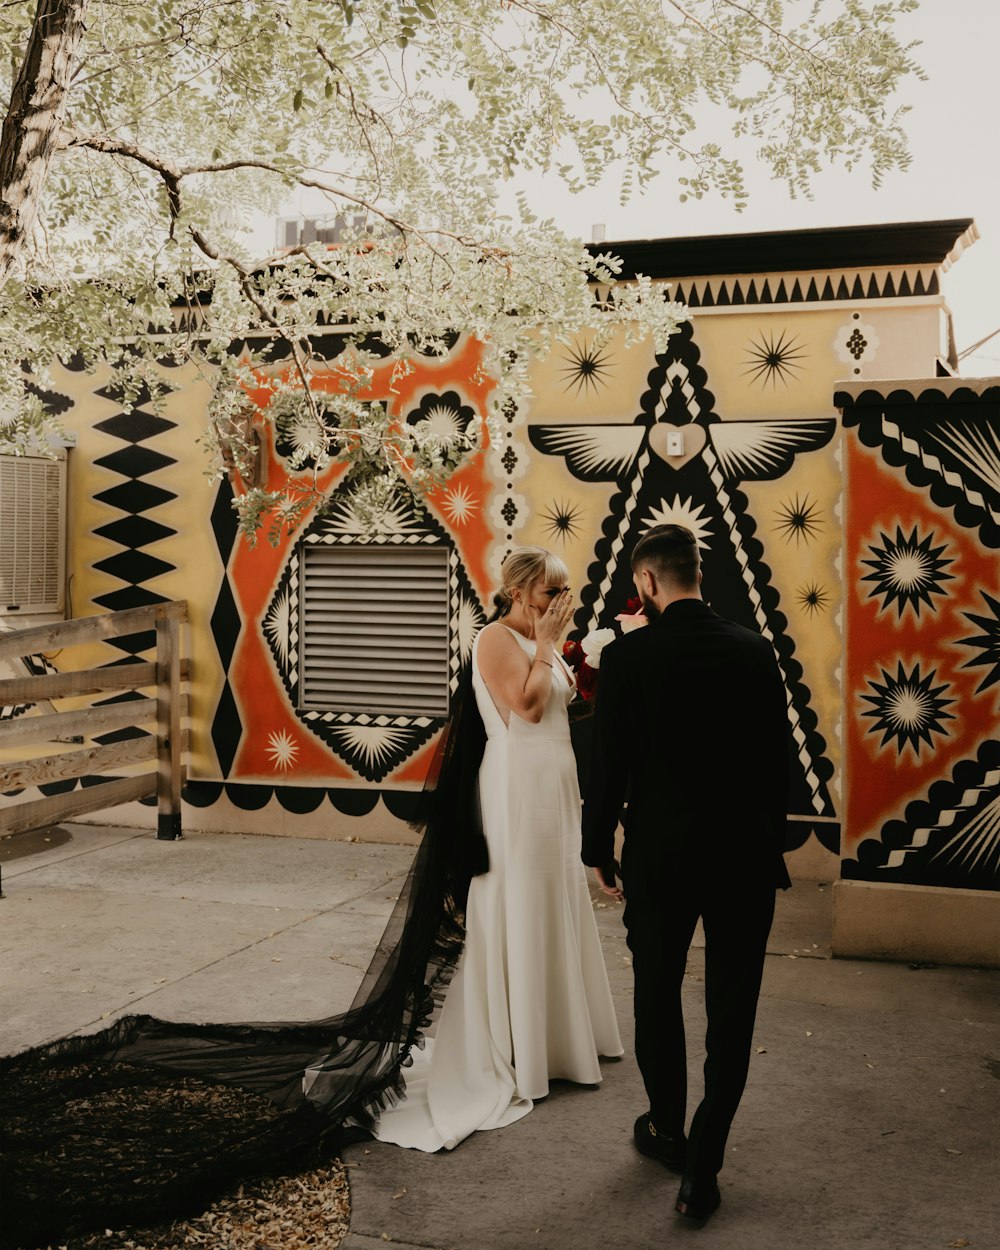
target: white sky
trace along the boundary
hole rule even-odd
[[[922,0],[921,8],[896,24],[900,38],[923,41],[916,54],[929,79],[906,83],[897,102],[912,105],[906,120],[913,160],[908,171],[888,176],[876,192],[865,171],[830,170],[815,181],[813,200],[791,201],[783,184],[774,183],[747,164],[750,202],[742,214],[720,197],[679,204],[676,169],[667,167],[644,196],[620,207],[615,183],[573,195],[555,177],[520,181],[544,216],[554,216],[563,231],[589,240],[593,223],[604,223],[608,240],[741,232],[973,217],[982,238],[962,255],[944,279],[944,292],[953,313],[959,353],[1000,326],[1000,160],[998,156],[1000,5],[997,0]],[[1000,334],[960,364],[966,376],[1000,374]],[[316,206],[303,199],[288,211],[316,211]]]

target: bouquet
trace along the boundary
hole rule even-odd
[[[600,657],[604,647],[616,638],[615,630],[610,627],[590,631],[581,641],[569,640],[564,644],[562,653],[565,660],[576,676],[577,689],[585,702],[590,704],[596,693]],[[616,617],[624,634],[647,623],[640,599],[634,598],[627,602],[626,611]]]

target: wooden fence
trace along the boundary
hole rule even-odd
[[[0,834],[26,832],[112,806],[157,795],[158,803],[157,838],[173,840],[181,835],[182,754],[187,745],[179,724],[188,707],[179,685],[190,678],[190,664],[180,653],[180,625],[188,619],[186,601],[170,602],[0,634],[0,661],[75,647],[134,634],[155,631],[156,659],[0,680],[0,706],[6,707],[116,691],[150,692],[133,699],[64,711],[27,714],[0,723],[0,750],[5,755],[30,744],[64,742],[134,727],[154,726],[156,731],[78,750],[65,750],[8,763],[0,759],[0,793],[110,772],[127,765],[156,761],[153,769],[40,798],[10,801],[0,808]]]

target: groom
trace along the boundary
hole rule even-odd
[[[609,645],[602,653],[590,785],[583,813],[583,861],[594,867],[604,892],[621,899],[615,880],[614,836],[623,804],[628,798],[621,868],[628,944],[633,956],[636,1056],[651,1106],[634,1124],[638,1149],[683,1175],[675,1209],[691,1219],[706,1220],[721,1202],[717,1181],[729,1130],[744,1088],[775,891],[790,884],[782,857],[786,809],[788,725],[784,687],[771,644],[760,635],[720,618],[701,598],[700,556],[694,535],[681,525],[663,525],[647,532],[634,548],[631,570],[650,623]],[[703,1095],[685,1139],[687,1086],[681,991],[689,945],[699,916],[705,931],[705,989],[708,1024]]]

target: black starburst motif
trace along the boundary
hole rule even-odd
[[[828,607],[830,600],[830,594],[817,583],[811,583],[800,588],[797,593],[797,601],[807,614],[815,615],[823,611]]]
[[[743,373],[751,375],[753,382],[759,382],[764,390],[770,384],[774,389],[780,379],[787,387],[789,379],[793,378],[804,369],[798,362],[808,358],[807,354],[799,350],[802,345],[798,339],[787,335],[783,329],[776,338],[773,332],[762,331],[759,338],[749,343],[746,359],[747,367]]]
[[[883,683],[868,678],[868,685],[876,693],[860,697],[874,706],[861,714],[875,721],[867,732],[883,734],[880,747],[894,740],[897,752],[901,755],[908,744],[919,758],[922,743],[933,748],[932,732],[947,737],[949,731],[941,722],[955,717],[944,709],[956,700],[942,696],[950,688],[947,682],[934,687],[937,674],[935,669],[921,677],[919,661],[915,663],[911,673],[907,673],[900,659],[895,677],[882,669]]]
[[[880,546],[869,546],[869,550],[875,558],[863,560],[863,564],[874,570],[860,580],[875,583],[867,598],[883,595],[881,608],[886,609],[895,601],[899,619],[909,604],[918,618],[922,604],[935,611],[937,606],[930,596],[947,594],[941,583],[953,578],[945,569],[954,559],[942,556],[947,544],[934,547],[934,530],[919,539],[916,525],[908,537],[904,537],[901,527],[897,526],[895,541],[883,532]]]
[[[565,389],[568,393],[572,391],[578,395],[592,389],[596,393],[601,386],[607,385],[607,377],[614,373],[609,364],[609,354],[598,349],[576,342],[566,353],[564,357],[567,363],[558,371],[566,377]]]
[[[794,539],[797,546],[801,541],[810,542],[823,527],[819,519],[820,513],[817,505],[806,496],[800,498],[797,494],[794,498],[782,504],[777,513],[777,528],[788,544]]]
[[[553,539],[558,539],[565,544],[569,539],[575,539],[579,533],[578,521],[580,516],[580,509],[568,502],[554,501],[551,506],[540,514],[542,518],[546,523],[546,533]]]
[[[1000,680],[1000,602],[984,591],[980,591],[993,617],[976,615],[968,612],[962,613],[974,624],[984,631],[981,635],[960,640],[958,645],[977,648],[979,654],[968,660],[962,667],[970,667],[989,666],[990,668],[977,688],[977,694]]]

